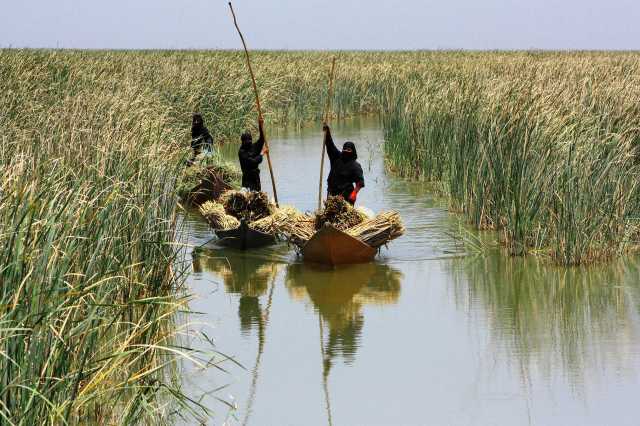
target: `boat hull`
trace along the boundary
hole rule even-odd
[[[243,221],[240,226],[241,227],[229,230],[216,230],[215,232],[219,239],[218,243],[223,246],[240,250],[244,250],[255,249],[272,245],[276,243],[276,239],[275,236],[251,229]]]
[[[302,253],[306,262],[314,263],[332,266],[351,264],[366,263],[372,261],[377,252],[374,248],[349,235],[344,232],[337,229],[330,224],[326,224],[322,229],[317,232],[307,243],[303,248]]]

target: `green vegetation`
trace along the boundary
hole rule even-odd
[[[178,372],[180,355],[194,356],[180,345],[176,314],[187,308],[180,251],[176,244],[176,221],[177,181],[188,155],[191,112],[201,110],[217,141],[227,139],[256,120],[241,56],[231,53],[105,52],[0,50],[0,283],[0,423],[28,425],[45,421],[54,424],[150,424],[170,422],[174,417],[204,408],[182,396]],[[297,98],[291,85],[264,73],[275,84],[263,86],[273,123],[284,123],[295,110],[310,118],[309,109],[293,107]]]
[[[582,264],[617,256],[637,245],[638,235],[640,114],[638,75],[640,71],[640,56],[636,54],[577,53],[571,54],[454,54],[445,62],[436,60],[412,67],[412,85],[398,85],[383,104],[385,125],[389,142],[385,147],[392,167],[404,175],[446,182],[454,209],[461,211],[476,228],[498,230],[502,242],[514,256],[532,252],[548,253],[557,263],[565,265]]]
[[[175,314],[185,306],[175,237],[177,181],[188,153],[191,112],[200,110],[216,141],[235,141],[241,129],[254,126],[253,95],[240,52],[105,52],[0,50],[0,345],[0,422],[19,424],[49,423],[159,423],[169,421],[175,409],[185,406],[176,374],[178,352]],[[560,264],[577,264],[616,256],[631,248],[638,235],[638,150],[640,122],[640,55],[628,53],[339,53],[335,87],[336,116],[380,112],[388,137],[386,148],[390,167],[404,176],[445,183],[453,205],[477,228],[495,229],[511,254],[548,253]],[[265,52],[252,57],[268,125],[298,125],[321,120],[331,53]]]

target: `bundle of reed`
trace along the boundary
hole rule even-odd
[[[177,182],[176,191],[179,197],[183,200],[195,205],[201,205],[207,201],[217,199],[221,193],[227,190],[240,187],[241,171],[234,165],[225,161],[218,156],[205,156],[201,155],[196,158],[194,163],[184,169]]]
[[[224,207],[225,211],[230,215],[240,220],[244,220],[249,223],[262,219],[269,216],[273,213],[274,208],[269,201],[267,194],[263,192],[251,192],[230,190],[226,192],[220,197],[220,201]]]
[[[200,212],[214,230],[227,230],[234,229],[240,226],[240,221],[236,218],[227,214],[223,205],[219,203],[211,201],[209,201],[200,206]]]
[[[301,212],[293,207],[287,206],[275,210],[272,215],[248,224],[252,229],[271,234],[276,234],[288,241],[301,248],[312,237],[315,232],[314,224],[315,220],[313,216]]]
[[[374,248],[378,248],[403,235],[405,231],[405,229],[399,214],[396,212],[386,212],[378,215],[375,218],[367,220],[357,225],[346,230],[346,233],[358,239],[368,245]]]
[[[250,214],[250,221],[254,221],[262,219],[269,216],[273,214],[276,208],[270,203],[268,196],[265,192],[250,192],[248,199],[249,199],[248,210]]]
[[[352,206],[340,196],[329,196],[325,203],[324,209],[316,214],[315,219],[315,229],[318,230],[322,228],[325,223],[330,223],[336,228],[343,231],[359,224],[367,219],[366,215]]]
[[[281,231],[288,241],[299,248],[303,248],[316,232],[315,225],[315,218],[310,215],[302,214],[295,217],[286,222]]]
[[[241,171],[233,165],[226,162],[216,164],[208,168],[209,173],[212,173],[219,177],[225,183],[233,187],[240,187],[240,183],[242,175]]]
[[[286,206],[281,208],[277,208],[272,214],[268,216],[250,223],[249,227],[255,230],[270,234],[282,233],[280,231],[285,227],[287,222],[293,218],[301,214],[299,211],[294,208],[289,206]]]

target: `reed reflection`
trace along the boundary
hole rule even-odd
[[[610,265],[585,268],[561,268],[546,264],[536,259],[507,258],[500,255],[473,260],[465,259],[454,262],[452,274],[455,282],[455,293],[458,306],[467,308],[472,316],[479,316],[490,328],[494,352],[506,352],[507,359],[518,359],[523,380],[528,383],[535,368],[541,368],[547,377],[560,373],[567,376],[570,385],[582,390],[589,369],[610,368],[614,371],[628,370],[636,357],[638,334],[634,321],[639,281],[638,260],[630,259]],[[471,322],[480,319],[470,317]]]
[[[357,351],[360,346],[364,324],[363,307],[367,305],[382,305],[395,304],[399,299],[403,274],[388,265],[371,263],[331,269],[322,268],[306,264],[295,264],[287,266],[286,285],[292,298],[299,301],[310,301],[318,314],[320,349],[322,360],[322,380],[328,424],[333,425],[328,378],[336,357],[342,357],[346,365],[354,362]],[[324,331],[325,323],[329,332]]]

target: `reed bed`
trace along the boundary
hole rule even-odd
[[[546,254],[559,264],[574,265],[610,259],[638,247],[638,146],[640,142],[640,84],[640,57],[636,54],[591,53],[549,54],[516,53],[512,54],[463,55],[447,64],[436,65],[436,70],[415,70],[420,82],[415,88],[397,87],[383,104],[388,143],[385,147],[391,167],[406,176],[446,182],[454,210],[463,212],[471,224],[480,229],[494,229],[511,255]]]
[[[176,372],[177,361],[175,313],[184,308],[181,270],[176,267],[175,227],[176,181],[188,156],[191,112],[201,112],[216,141],[237,141],[240,130],[254,126],[253,96],[239,52],[111,52],[0,50],[0,282],[0,372],[0,419],[13,424],[58,423],[163,423],[189,405],[181,395]],[[582,264],[619,256],[636,247],[639,236],[640,56],[636,53],[608,53],[340,52],[333,101],[336,118],[371,112],[380,113],[387,134],[385,148],[389,168],[404,176],[445,183],[453,209],[462,213],[476,228],[493,229],[510,254],[544,253],[562,265]],[[320,120],[326,100],[326,67],[334,53],[286,52],[257,52],[253,57],[267,124],[300,126]],[[314,230],[313,217],[292,221],[290,234],[305,237]]]

